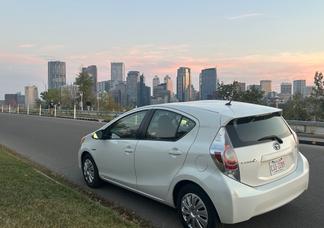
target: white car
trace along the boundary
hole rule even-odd
[[[308,160],[298,151],[298,140],[296,135],[281,115],[281,110],[275,108],[238,102],[218,101],[214,100],[153,105],[135,109],[120,116],[107,124],[95,132],[84,137],[79,152],[79,164],[88,187],[98,187],[102,180],[110,182],[168,205],[177,208],[180,220],[185,227],[214,227],[218,224],[225,223],[238,223],[249,219],[254,216],[267,212],[288,203],[300,195],[308,188],[309,174]]]

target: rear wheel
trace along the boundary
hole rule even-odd
[[[199,187],[194,185],[186,185],[179,191],[177,199],[177,209],[179,217],[184,227],[193,228],[199,227],[208,228],[220,227],[222,225],[219,221],[217,213],[213,204],[206,193]]]
[[[87,185],[92,188],[96,188],[101,186],[102,182],[102,181],[99,176],[97,167],[91,155],[87,154],[83,156],[82,163],[82,171],[84,179]]]

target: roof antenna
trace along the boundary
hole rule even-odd
[[[230,106],[233,99],[233,92],[232,92],[230,97],[229,94],[231,93],[228,92],[227,94],[229,98],[229,102],[228,102],[224,105]]]

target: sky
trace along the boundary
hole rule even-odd
[[[54,1],[34,0],[1,0],[0,25],[0,99],[3,99],[5,93],[24,92],[24,85],[35,85],[43,92],[47,86],[47,61],[52,60],[66,61],[67,70],[67,82],[71,84],[82,66],[98,65],[98,81],[110,79],[110,62],[123,61],[127,70],[137,70],[145,74],[146,82],[151,87],[153,75],[163,77],[167,74],[171,76],[175,85],[177,67],[186,66],[192,68],[192,79],[194,86],[198,87],[200,70],[210,67],[217,67],[218,78],[225,83],[230,83],[234,80],[246,82],[248,84],[258,84],[261,79],[272,79],[274,89],[279,91],[280,82],[306,78],[308,85],[312,84],[315,71],[324,71],[324,1],[320,0],[225,0],[165,0],[161,1],[153,0],[87,0],[70,1],[58,0]]]

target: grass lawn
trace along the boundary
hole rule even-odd
[[[73,189],[73,188],[59,184],[38,172],[27,162],[23,161],[6,151],[0,145],[0,227],[94,227],[141,227],[138,222],[128,220],[127,216],[123,216],[112,209],[92,200],[84,194]]]

